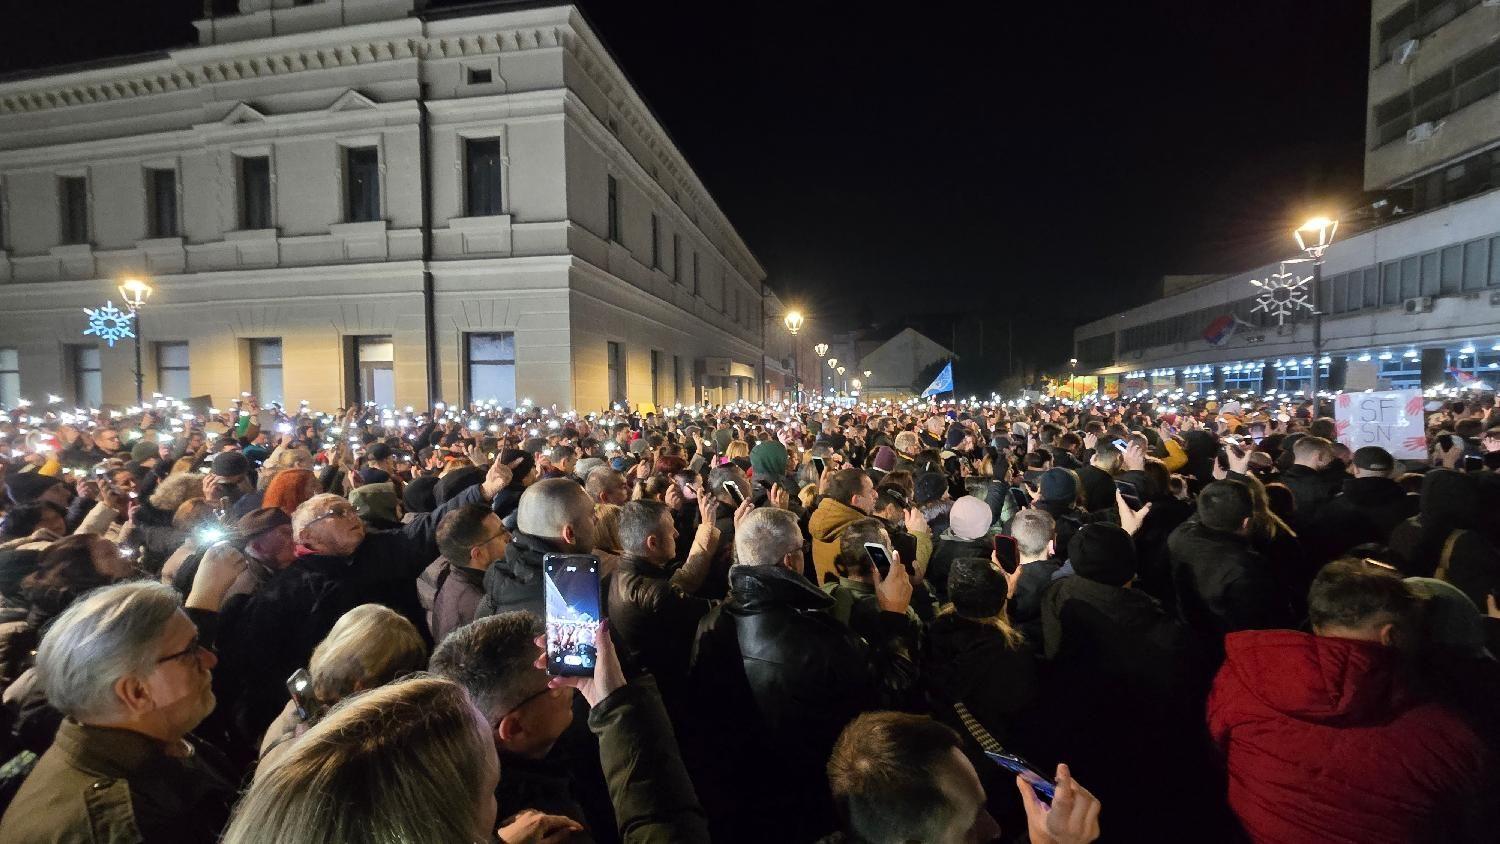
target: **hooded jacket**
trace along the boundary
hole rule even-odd
[[[483,577],[484,596],[479,602],[475,618],[479,618],[517,610],[527,610],[540,619],[545,617],[545,605],[543,589],[543,555],[562,552],[551,540],[515,531],[503,557],[490,565]]]
[[[1393,480],[1383,477],[1350,478],[1343,480],[1341,493],[1323,506],[1305,527],[1304,536],[1307,550],[1319,564],[1334,559],[1356,546],[1367,543],[1387,544],[1395,527],[1408,518],[1416,514],[1420,497],[1408,494]]]
[[[836,578],[835,560],[839,554],[840,537],[845,527],[854,522],[869,517],[866,513],[848,505],[825,496],[821,500],[809,519],[808,528],[812,541],[813,561],[819,584]]]
[[[1374,643],[1280,630],[1233,633],[1226,640],[1226,659],[1215,680],[1208,704],[1208,724],[1214,741],[1226,757],[1229,777],[1228,801],[1252,841],[1281,844],[1375,844],[1457,840],[1453,821],[1475,797],[1484,759],[1480,740],[1448,709],[1414,699],[1399,677],[1397,651]]]

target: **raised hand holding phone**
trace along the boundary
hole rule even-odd
[[[913,587],[905,566],[900,564],[899,552],[892,552],[893,558],[888,576],[883,576],[877,566],[873,573],[877,601],[882,611],[904,614],[910,606]]]
[[[1029,838],[1030,842],[1048,842],[1052,844],[1087,844],[1097,839],[1100,833],[1099,822],[1101,803],[1096,797],[1073,779],[1067,764],[1059,764],[1056,770],[1055,792],[1050,807],[1037,797],[1031,784],[1019,774],[1015,780],[1027,815]]]

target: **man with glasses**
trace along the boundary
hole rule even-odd
[[[224,607],[219,640],[228,666],[219,686],[234,704],[235,739],[255,747],[286,701],[284,684],[293,671],[306,665],[313,651],[344,613],[364,603],[380,604],[401,613],[431,642],[426,616],[417,592],[417,578],[438,554],[437,527],[449,512],[473,504],[486,504],[511,481],[512,468],[496,460],[481,483],[466,489],[429,513],[422,514],[398,530],[369,531],[348,500],[333,494],[318,494],[300,505],[291,518],[296,561],[270,578],[256,593]]]
[[[66,716],[51,747],[42,755],[0,823],[0,840],[18,843],[64,841],[146,841],[215,842],[237,791],[218,752],[188,736],[215,707],[211,680],[217,658],[199,639],[198,628],[184,611],[176,591],[163,584],[143,581],[106,586],[77,601],[52,624],[37,652],[37,676],[49,702]]]

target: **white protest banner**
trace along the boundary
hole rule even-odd
[[[1419,389],[1393,391],[1345,392],[1338,394],[1335,405],[1335,420],[1338,440],[1352,450],[1371,445],[1383,447],[1396,459],[1424,459],[1428,457],[1423,409],[1424,400]]]

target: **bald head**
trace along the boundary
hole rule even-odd
[[[548,539],[567,547],[570,552],[585,553],[593,549],[595,537],[594,503],[581,486],[566,477],[539,481],[527,488],[519,501],[517,513],[517,527],[520,532],[539,538]]]

